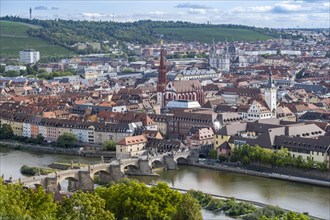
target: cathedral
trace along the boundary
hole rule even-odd
[[[161,42],[160,61],[158,77],[157,90],[157,102],[163,109],[169,101],[174,100],[186,100],[197,101],[202,106],[204,103],[204,94],[202,86],[198,80],[173,81],[168,81],[166,75],[166,68],[164,54],[164,47]]]
[[[245,57],[240,55],[239,55],[238,51],[233,43],[228,46],[227,47],[227,43],[226,43],[224,48],[221,53],[222,54],[218,54],[217,50],[214,44],[213,45],[210,52],[209,61],[210,66],[223,72],[228,72],[234,68],[239,67],[243,67],[247,66],[247,62]]]

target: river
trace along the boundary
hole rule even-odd
[[[300,212],[307,212],[312,215],[326,219],[330,219],[330,190],[327,188],[298,183],[244,175],[188,166],[180,166],[179,170],[159,171],[160,177],[135,177],[138,179],[150,184],[155,184],[159,181],[167,182],[172,187],[187,189],[194,189],[209,193],[255,201],[268,204],[277,205],[281,207]],[[11,150],[0,148],[0,175],[4,174],[7,180],[11,175],[13,179],[17,179],[23,175],[18,171],[22,165],[46,167],[53,162],[68,162],[73,161],[81,163],[93,163],[101,160],[97,158],[89,158],[65,155],[47,154],[39,154],[22,151]],[[213,214],[204,210],[203,215],[206,219],[210,218],[217,219]],[[223,216],[218,216],[221,220]]]

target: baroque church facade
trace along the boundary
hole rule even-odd
[[[246,57],[239,55],[239,53],[237,49],[233,43],[228,46],[226,42],[224,49],[221,51],[220,55],[218,52],[214,44],[213,45],[210,52],[209,59],[209,65],[213,68],[217,69],[223,72],[229,72],[233,69],[237,67],[244,67],[248,65],[248,63]]]
[[[161,42],[160,58],[160,62],[158,75],[157,92],[157,104],[159,104],[161,108],[164,108],[169,101],[176,100],[184,100],[197,101],[200,105],[204,105],[204,94],[202,86],[199,80],[190,80],[172,81],[168,81],[166,75],[166,68],[164,54],[165,56],[164,47]]]

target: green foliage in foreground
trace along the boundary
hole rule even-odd
[[[200,191],[191,190],[187,192],[193,197],[198,200],[198,201],[202,207],[208,210],[217,212],[222,211],[227,215],[240,219],[247,220],[277,220],[281,219],[286,220],[308,220],[311,218],[306,215],[293,212],[286,212],[279,207],[275,206],[271,206],[269,205],[262,208],[258,208],[249,203],[245,202],[237,202],[234,198],[228,199],[217,199],[208,194],[204,193]]]
[[[76,192],[69,198],[64,197],[63,201],[53,201],[53,194],[47,194],[42,187],[35,189],[26,189],[20,184],[4,184],[0,177],[0,219],[7,220],[16,219],[53,220],[57,219],[62,220],[77,220],[84,219],[95,220],[134,219],[163,219],[186,220],[202,220],[201,206],[208,210],[215,211],[222,211],[227,215],[245,220],[269,220],[273,219],[294,220],[310,220],[309,216],[293,212],[286,212],[279,207],[269,206],[258,208],[249,203],[243,202],[239,202],[234,199],[216,199],[211,196],[200,191],[191,190],[187,193],[183,195],[177,191],[170,189],[168,185],[164,183],[159,183],[155,186],[149,187],[137,180],[125,179],[108,187],[99,187],[93,192]]]
[[[22,185],[14,184],[3,184],[2,178],[0,180],[0,219],[6,220],[17,219],[45,219],[49,220],[56,219],[57,204],[54,202],[52,194],[46,194],[42,188],[39,188],[35,190],[31,189],[23,189]]]
[[[53,198],[53,194],[47,194],[40,186],[37,190],[31,189],[24,189],[21,184],[4,184],[0,178],[0,219],[6,220],[17,219],[52,220],[52,219],[67,220],[78,220],[82,219],[97,220],[132,219],[169,219],[202,220],[201,208],[197,201],[190,194],[184,195],[171,189],[164,183],[160,183],[156,186],[148,187],[143,183],[134,180],[124,179],[120,182],[108,187],[98,187],[95,192],[76,192],[69,198],[65,197],[63,201],[54,202]]]
[[[106,209],[114,213],[117,219],[172,219],[176,216],[178,216],[178,211],[183,207],[192,207],[188,212],[192,215],[188,216],[184,215],[185,219],[195,219],[193,220],[201,219],[200,207],[197,202],[194,202],[193,198],[184,199],[181,193],[170,189],[168,185],[164,183],[160,183],[156,186],[148,187],[146,185],[135,180],[123,179],[121,183],[115,184],[108,188],[100,187],[96,189],[96,193],[102,198],[106,200]]]
[[[115,220],[114,214],[107,210],[105,208],[106,201],[96,194],[94,193],[75,192],[72,197],[68,198],[64,197],[64,201],[59,207],[57,217],[61,220],[73,220],[78,219],[99,220]]]
[[[310,169],[315,168],[324,171],[328,170],[327,166],[327,162],[316,162],[311,159],[305,160],[300,156],[294,158],[290,155],[289,151],[285,148],[275,151],[268,149],[262,148],[259,146],[253,146],[246,145],[234,148],[230,158],[230,162],[240,162],[244,165],[248,165],[252,162],[256,162],[266,164],[270,164],[273,166],[289,166],[297,168],[306,169]]]

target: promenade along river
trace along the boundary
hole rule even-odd
[[[209,193],[249,200],[275,205],[292,210],[302,212],[308,212],[312,215],[326,219],[330,219],[330,192],[329,188],[321,187],[298,183],[237,174],[233,173],[229,173],[201,168],[188,166],[180,166],[179,170],[159,171],[160,177],[134,177],[149,184],[155,184],[159,181],[167,182],[171,187],[186,189],[194,189]],[[22,176],[19,170],[22,165],[46,167],[53,162],[60,161],[67,162],[74,161],[82,163],[95,162],[100,161],[100,159],[94,158],[87,158],[63,155],[43,154],[38,154],[20,151],[9,150],[0,148],[0,175],[4,174],[7,180],[11,175],[15,180]],[[210,217],[211,213],[205,213]],[[220,220],[224,216],[218,216]]]

